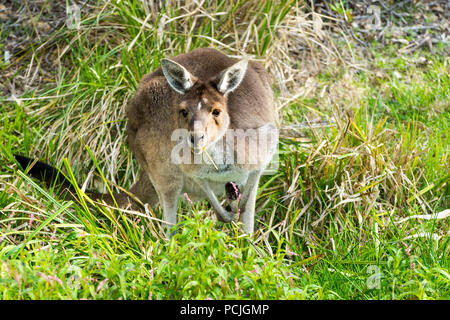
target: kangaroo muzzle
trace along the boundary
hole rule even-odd
[[[195,133],[190,133],[189,138],[189,142],[191,146],[193,149],[194,153],[198,154],[203,152],[206,145],[207,140],[206,139],[206,133],[202,132],[193,132]]]
[[[199,154],[203,152],[207,144],[207,137],[206,133],[204,129],[204,125],[202,121],[196,120],[193,125],[193,129],[189,134],[188,140],[194,152],[194,153]]]

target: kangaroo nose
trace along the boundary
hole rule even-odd
[[[193,145],[196,138],[197,140],[198,141],[199,141],[203,139],[204,138],[204,134],[198,135],[190,134],[190,140]]]

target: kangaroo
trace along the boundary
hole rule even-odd
[[[260,176],[272,158],[278,143],[277,116],[270,79],[263,67],[257,63],[246,59],[237,61],[212,48],[202,48],[161,61],[160,67],[143,77],[135,94],[126,108],[127,118],[127,143],[142,169],[139,180],[131,187],[129,192],[152,207],[159,204],[162,208],[167,234],[170,238],[172,227],[176,224],[178,203],[184,194],[193,201],[207,199],[221,221],[229,222],[238,220],[243,223],[244,232],[251,234],[254,230],[255,204]],[[124,206],[135,203],[127,193],[113,195],[118,206]],[[90,193],[93,198],[101,199],[110,204],[115,203],[110,195]],[[225,190],[230,202],[225,210],[216,196],[223,195]],[[16,157],[23,166],[28,161]]]

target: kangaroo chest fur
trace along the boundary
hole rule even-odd
[[[249,174],[248,170],[235,163],[235,152],[231,145],[226,143],[222,139],[210,146],[200,154],[193,154],[193,163],[182,165],[182,170],[185,178],[184,180],[183,191],[189,194],[194,194],[196,198],[200,198],[200,195],[198,183],[203,183],[207,182],[216,195],[222,195],[224,192],[224,185],[228,182],[232,181],[239,185],[245,185]]]

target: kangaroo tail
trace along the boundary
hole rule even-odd
[[[78,201],[74,196],[76,193],[75,189],[67,178],[55,168],[43,162],[33,160],[33,159],[19,155],[13,155],[22,168],[25,169],[31,166],[35,161],[35,164],[28,170],[28,174],[33,177],[45,182],[49,186],[54,184],[59,190],[59,194],[66,200],[73,200]],[[132,199],[125,193],[118,193],[113,195],[100,193],[88,190],[85,193],[93,200],[105,201],[108,205],[115,206],[117,202],[118,207],[124,207],[131,203]]]

